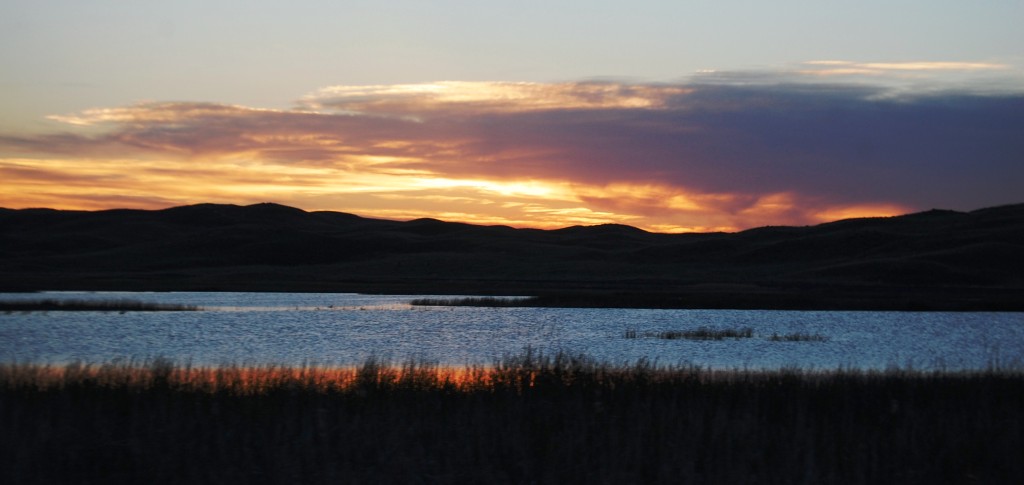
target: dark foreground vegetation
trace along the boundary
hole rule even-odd
[[[20,300],[0,301],[0,312],[65,311],[99,311],[106,312],[115,311],[119,312],[138,311],[197,311],[199,307],[187,305],[144,302],[133,300],[68,300],[43,299],[39,300]]]
[[[260,367],[197,368],[166,363],[50,366],[0,364],[0,481],[7,483],[806,483],[1021,483],[1024,478],[1024,376],[1019,371],[995,370],[962,373],[905,371],[719,371],[646,365],[611,366],[567,355],[548,357],[527,353],[487,368],[451,369],[421,363],[391,367],[372,360],[355,369]]]
[[[616,224],[546,230],[463,224],[427,219],[408,221],[375,220],[337,212],[309,212],[274,204],[244,206],[203,204],[159,210],[60,211],[44,209],[0,210],[0,291],[69,290],[188,291],[290,291],[476,295],[537,295],[537,306],[576,306],[678,308],[1024,311],[1024,203],[965,212],[935,210],[895,217],[851,219],[804,227],[761,227],[734,233],[660,234]]]

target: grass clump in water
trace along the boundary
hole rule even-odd
[[[796,333],[782,334],[774,333],[767,339],[776,342],[824,342],[829,339],[824,335],[816,333],[812,333],[794,332]]]
[[[625,338],[638,338],[642,337],[651,338],[656,338],[670,340],[684,339],[689,340],[717,340],[749,338],[754,337],[752,328],[724,329],[716,329],[708,327],[699,327],[695,329],[652,332],[645,332],[641,333],[634,329],[628,329],[625,333]]]

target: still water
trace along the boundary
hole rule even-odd
[[[1024,313],[692,310],[410,307],[413,296],[338,294],[165,292],[161,293],[83,292],[51,292],[30,294],[0,294],[0,300],[34,299],[121,300],[198,305],[201,312],[0,312],[0,362],[63,363],[73,361],[96,362],[160,357],[201,365],[231,364],[344,365],[359,363],[372,356],[398,363],[413,360],[455,365],[486,364],[529,348],[547,353],[564,351],[619,365],[643,359],[659,364],[689,364],[715,368],[776,368],[786,366],[818,369],[853,368],[982,369],[992,365],[1021,367],[1024,362]],[[753,337],[715,341],[665,340],[644,334],[700,328],[753,330]],[[796,333],[822,336],[826,341],[771,341],[769,336]],[[626,338],[626,330],[635,330],[640,338]]]

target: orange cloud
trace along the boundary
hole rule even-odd
[[[352,86],[335,86],[324,88],[303,98],[299,104],[314,110],[329,109],[355,113],[418,115],[429,113],[443,114],[447,112],[521,112],[570,109],[658,108],[664,106],[670,98],[691,92],[690,88],[666,85],[627,85],[619,83],[573,83],[475,82],[444,81],[434,83],[390,85]]]
[[[144,103],[51,117],[68,125],[68,132],[17,136],[0,134],[0,205],[11,207],[103,208],[122,205],[147,208],[201,202],[253,203],[269,200],[313,210],[338,210],[385,218],[437,217],[471,222],[550,228],[576,224],[623,223],[663,232],[737,230],[760,225],[811,224],[843,217],[885,215],[938,206],[967,209],[1010,202],[1024,173],[1019,162],[1024,147],[1018,136],[1024,125],[1024,97],[948,93],[897,101],[878,96],[885,88],[822,84],[686,84],[440,82],[416,85],[327,87],[300,100],[297,110],[270,110],[214,103]],[[831,61],[815,63],[823,69],[980,69],[984,66],[924,65],[890,66]]]

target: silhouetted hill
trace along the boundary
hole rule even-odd
[[[484,294],[503,293],[556,295],[583,303],[590,296],[609,305],[645,301],[644,306],[763,307],[794,308],[955,308],[1020,309],[1024,304],[1024,204],[961,212],[936,210],[890,218],[849,219],[808,227],[763,227],[736,233],[658,234],[623,225],[575,226],[557,230],[515,229],[505,226],[482,226],[425,219],[403,222],[372,219],[336,212],[309,212],[276,204],[234,205],[203,204],[159,210],[56,211],[48,209],[0,210],[0,290],[64,289],[359,291]]]

